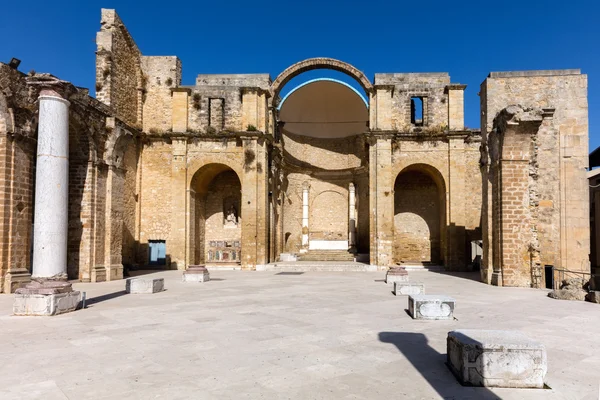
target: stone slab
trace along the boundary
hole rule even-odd
[[[160,292],[164,290],[164,278],[130,278],[126,280],[126,292],[132,294],[148,294]]]
[[[547,370],[547,359],[545,346],[541,343],[517,331],[466,329],[448,332],[447,341],[447,358],[449,367],[460,382],[464,385],[510,388],[544,388],[544,380]]]
[[[62,314],[76,310],[79,305],[81,298],[81,294],[78,290],[65,293],[47,294],[17,293],[14,295],[13,314],[20,316],[50,316]]]
[[[425,294],[425,287],[423,283],[417,282],[407,282],[396,281],[394,284],[394,293],[396,296],[405,295],[416,295]]]
[[[455,306],[455,300],[449,296],[439,295],[428,295],[422,294],[420,295],[410,295],[408,299],[409,307],[409,312],[413,319],[434,320],[442,320],[453,319],[453,313]]]

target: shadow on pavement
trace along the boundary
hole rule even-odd
[[[421,333],[399,332],[379,332],[379,339],[381,342],[388,343],[395,345],[398,349],[422,376],[426,379],[429,384],[439,395],[442,399],[454,399],[458,400],[469,399],[492,399],[496,400],[501,398],[493,393],[489,389],[482,387],[472,387],[462,386],[456,379],[446,364],[446,354],[441,354],[431,347],[428,343],[427,337]],[[403,371],[398,371],[398,373],[403,373]]]
[[[105,301],[109,300],[129,294],[124,290],[116,292],[110,293],[104,295],[98,296],[91,298],[86,299],[85,305],[86,307]]]

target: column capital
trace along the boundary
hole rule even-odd
[[[53,97],[67,101],[68,105],[68,99],[78,91],[73,84],[67,81],[62,80],[50,74],[43,73],[27,76],[26,81],[27,85],[35,91],[30,95],[37,98],[44,96]]]

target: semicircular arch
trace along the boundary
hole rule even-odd
[[[220,173],[231,170],[234,171],[241,184],[242,178],[241,170],[231,165],[223,163],[222,160],[208,160],[204,159],[203,162],[197,164],[190,168],[190,173],[188,179],[188,187],[198,193],[206,191],[212,180]]]
[[[350,64],[336,59],[330,58],[320,57],[307,59],[294,64],[287,68],[278,75],[271,85],[271,94],[273,99],[277,99],[279,93],[286,83],[296,76],[308,71],[319,69],[328,69],[344,73],[356,80],[367,93],[371,93],[373,86],[371,82],[364,73]]]

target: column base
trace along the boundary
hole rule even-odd
[[[97,265],[92,268],[90,281],[94,283],[107,281],[107,269],[102,265]]]
[[[105,268],[105,280],[110,281],[119,280],[123,279],[123,265],[121,264],[113,264],[111,265],[106,265]]]
[[[500,272],[492,272],[491,279],[491,285],[498,286],[503,286],[502,279],[502,273]]]
[[[15,268],[7,271],[4,282],[3,292],[8,294],[9,293],[15,293],[16,290],[23,287],[31,282],[31,275],[26,268]]]
[[[79,305],[81,298],[81,293],[78,291],[73,291],[70,283],[62,281],[33,281],[24,287],[16,290],[13,305],[13,314],[17,316],[50,316],[62,314],[76,310]]]
[[[409,277],[408,273],[404,267],[397,266],[393,266],[387,271],[386,276],[386,283],[394,285],[395,282],[409,282]]]
[[[210,280],[210,276],[208,271],[205,266],[201,265],[191,265],[183,272],[182,279],[183,282],[206,282]]]

